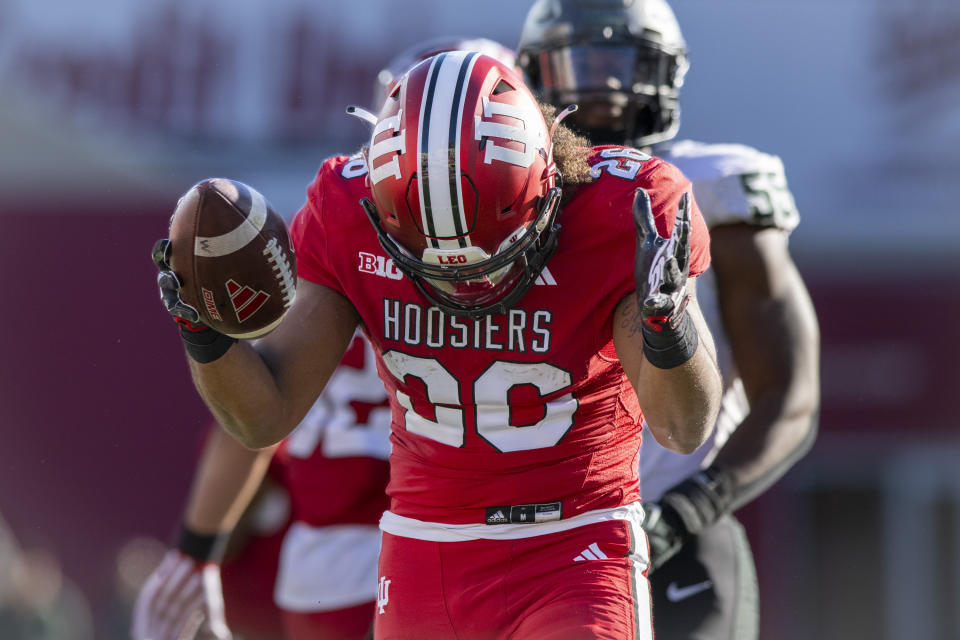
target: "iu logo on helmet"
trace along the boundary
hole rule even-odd
[[[401,174],[399,155],[406,153],[406,141],[405,130],[400,128],[402,109],[393,116],[382,119],[376,125],[371,140],[376,141],[371,144],[369,152],[370,162],[370,169],[369,174],[371,182],[375,185],[387,177],[400,178]],[[378,160],[387,154],[392,156],[388,162],[375,166]],[[391,131],[393,135],[376,142],[379,136],[386,131]]]
[[[241,323],[253,316],[266,303],[270,296],[269,294],[263,291],[257,291],[245,285],[242,286],[232,279],[226,281],[226,287],[239,322]]]
[[[534,161],[538,149],[545,147],[545,133],[537,127],[528,128],[528,122],[533,122],[534,118],[525,113],[522,107],[508,103],[495,102],[482,95],[483,117],[488,119],[495,115],[507,116],[517,121],[519,126],[504,124],[483,119],[479,116],[475,116],[474,136],[477,141],[486,138],[499,138],[522,143],[524,148],[523,152],[497,145],[489,140],[485,146],[484,163],[489,164],[495,159],[528,169]]]

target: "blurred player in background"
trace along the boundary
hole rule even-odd
[[[169,640],[202,626],[216,638],[229,638],[231,630],[246,640],[321,638],[348,640],[362,638],[370,627],[376,592],[376,562],[379,546],[378,519],[388,503],[384,491],[388,479],[389,417],[384,387],[378,377],[370,345],[358,334],[324,392],[296,430],[278,446],[251,452],[218,426],[212,429],[197,471],[183,519],[178,549],[171,549],[143,587],[134,610],[132,630],[135,640]],[[231,549],[221,563],[228,537]],[[241,525],[240,516],[250,504]]]
[[[742,145],[673,141],[679,126],[678,95],[687,67],[686,45],[671,8],[662,0],[593,1],[585,0],[538,0],[528,12],[518,49],[518,62],[534,92],[559,108],[575,102],[580,108],[568,121],[596,144],[623,144],[646,150],[678,166],[692,182],[694,194],[711,232],[712,267],[700,280],[697,293],[716,340],[725,396],[710,440],[690,456],[679,455],[645,437],[640,458],[641,494],[648,511],[643,525],[650,539],[655,632],[658,638],[749,639],[758,636],[758,591],[753,561],[744,530],[730,513],[762,493],[808,451],[815,439],[819,401],[819,336],[814,308],[788,250],[788,236],[800,220],[779,158]]]
[[[300,639],[345,640],[363,637],[370,626],[377,588],[376,569],[380,533],[375,526],[387,505],[385,490],[388,474],[390,416],[370,345],[359,332],[317,403],[298,428],[278,446],[256,451],[248,450],[218,426],[213,426],[191,489],[177,549],[171,550],[142,590],[134,614],[134,639],[168,640],[202,626],[218,639],[228,637],[231,631],[246,640]],[[513,66],[514,51],[485,38],[443,37],[418,44],[399,53],[377,74],[372,102],[377,110],[404,72],[417,63],[440,52],[458,50],[480,51]]]
[[[15,640],[94,640],[93,620],[90,605],[84,594],[63,570],[59,559],[52,551],[41,548],[22,548],[4,519],[0,514],[0,638]]]
[[[377,523],[388,505],[385,489],[389,476],[389,435],[390,413],[370,345],[359,334],[354,337],[339,366],[311,412],[290,436],[284,440],[277,455],[291,496],[293,522],[283,541],[274,596],[276,604],[284,613],[284,625],[290,640],[314,638],[349,640],[362,637],[370,627],[376,593],[376,570],[380,539]]]
[[[142,586],[131,613],[131,635],[134,640],[193,638],[201,629],[217,640],[229,639],[231,635],[226,623],[220,569],[223,553],[230,536],[249,537],[243,553],[250,553],[262,545],[259,534],[236,530],[241,514],[257,493],[275,449],[251,451],[243,447],[215,425],[211,429],[193,481],[176,548],[169,550]],[[258,640],[273,640],[282,637],[282,623],[276,607],[268,606],[264,610],[259,597],[251,600],[262,612],[245,631]],[[275,560],[259,570],[250,571],[255,577],[249,584],[268,596],[276,571]],[[285,526],[289,521],[289,504],[281,497],[283,513],[279,515]],[[258,503],[274,502],[277,496],[273,493]]]

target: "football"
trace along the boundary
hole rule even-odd
[[[247,339],[264,335],[277,326],[294,301],[296,290],[296,262],[285,223],[259,192],[244,183],[222,178],[212,178],[200,182],[189,189],[179,200],[170,222],[170,267],[181,282],[180,298],[199,311],[202,321],[216,330],[233,337]]]

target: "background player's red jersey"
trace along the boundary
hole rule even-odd
[[[275,455],[275,461],[281,469],[284,484],[290,493],[293,519],[314,526],[341,524],[376,524],[388,505],[384,491],[388,478],[390,412],[383,386],[377,375],[374,355],[367,341],[356,335],[322,395],[295,431],[282,442]]]
[[[325,161],[292,228],[301,278],[332,288],[351,300],[377,353],[378,366],[392,399],[391,512],[419,520],[452,524],[496,523],[496,506],[559,503],[529,516],[539,522],[627,504],[639,499],[636,467],[642,419],[636,397],[617,359],[612,340],[613,311],[618,303],[635,289],[633,271],[635,244],[632,204],[637,187],[648,189],[660,235],[669,236],[680,197],[691,185],[673,166],[632,149],[598,146],[590,157],[597,180],[579,188],[559,214],[560,244],[537,283],[508,313],[475,320],[451,316],[432,306],[389,261],[358,201],[369,195],[361,159],[340,157]],[[709,264],[708,234],[698,209],[692,211],[690,274],[700,274]]]

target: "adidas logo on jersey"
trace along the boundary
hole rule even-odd
[[[486,524],[505,524],[510,522],[509,518],[504,514],[503,510],[498,509],[495,513],[489,514],[487,515],[485,520]]]
[[[580,555],[577,556],[573,559],[575,562],[580,561],[604,559],[609,557],[601,551],[597,543],[592,543],[588,548],[583,550]]]
[[[535,285],[539,285],[556,286],[557,282],[556,281],[549,270],[549,268],[545,266],[535,282]]]

